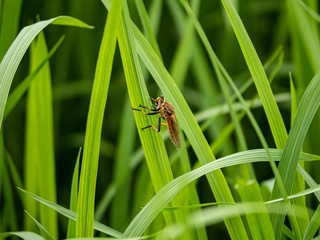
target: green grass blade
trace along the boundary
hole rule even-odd
[[[159,191],[137,215],[130,224],[122,236],[140,236],[146,229],[156,217],[165,206],[169,203],[172,198],[191,182],[212,171],[225,167],[237,165],[246,163],[261,162],[269,162],[269,157],[264,149],[260,149],[256,150],[250,150],[230,155],[211,162],[204,165],[190,172],[180,176],[176,178],[170,182]],[[274,161],[279,161],[283,152],[282,150],[274,149],[270,149],[270,153]],[[303,161],[304,160],[319,160],[319,156],[312,156],[301,153],[299,159]],[[232,203],[232,201],[224,201],[227,202]]]
[[[50,24],[59,24],[63,25],[76,26],[86,28],[91,28],[88,25],[80,21],[70,17],[63,16],[61,17],[53,18],[45,21],[41,21],[31,25],[22,29],[17,37],[10,47],[0,63],[0,130],[2,125],[4,111],[8,96],[9,91],[16,71],[21,60],[32,41],[38,34],[43,29]]]
[[[76,221],[77,217],[77,215],[75,212],[56,204],[42,198],[38,196],[20,188],[17,188],[21,191],[28,196],[32,198],[40,203],[45,205],[56,211],[62,215],[74,221]],[[94,229],[95,229],[109,235],[114,237],[119,238],[121,237],[121,233],[111,228],[96,221],[94,221]]]
[[[55,238],[41,225],[42,224],[38,222],[31,214],[26,211],[25,212],[35,223],[46,238],[47,239],[54,240]]]
[[[130,106],[129,98],[126,97],[121,117],[120,130],[117,147],[115,159],[115,163],[113,181],[116,189],[116,193],[114,197],[111,212],[111,226],[116,229],[124,230],[124,226],[127,226],[129,217],[130,209],[131,177],[132,171],[130,167],[130,162],[134,146],[135,141],[134,140],[135,134],[134,121],[132,111],[129,106]]]
[[[136,108],[141,104],[146,106],[150,106],[150,99],[143,77],[136,49],[129,12],[127,6],[124,9],[121,27],[121,31],[119,33],[119,43],[122,60],[124,68],[129,95],[132,106]],[[155,116],[148,118],[139,112],[134,111],[134,115],[137,123],[138,131],[144,151],[153,186],[156,192],[171,180],[173,179],[173,176],[169,161],[161,135],[153,131],[146,131],[142,132],[141,127],[147,126],[154,121],[153,126],[158,118]],[[184,221],[184,215],[180,212],[175,213],[165,212],[163,214],[167,224],[171,224],[176,221]],[[171,205],[180,204],[180,197],[172,201]],[[186,234],[185,237],[190,238],[190,234]]]
[[[267,208],[263,202],[263,200],[260,189],[259,185],[256,180],[252,180],[246,181],[238,180],[236,184],[236,189],[239,193],[242,200],[242,202],[256,202],[258,208],[261,202],[259,214],[247,214],[246,216],[249,228],[253,239],[274,239],[273,229],[270,217],[268,213]]]
[[[161,15],[163,6],[163,1],[161,0],[153,0],[150,4],[149,13],[150,19],[150,23],[152,28],[154,32],[154,35],[156,36],[158,35],[160,20],[161,22]]]
[[[320,225],[320,205],[319,205],[314,213],[306,230],[304,234],[303,239],[304,240],[312,239],[317,231]]]
[[[309,186],[309,187],[313,187],[317,186],[317,184],[314,180],[308,173],[307,171],[306,173],[306,169],[305,171],[299,164],[298,167],[299,170],[306,182]],[[320,193],[317,193],[315,194],[319,202],[320,202]]]
[[[160,50],[153,31],[149,17],[144,4],[142,0],[135,0],[135,3],[141,20],[146,36],[150,43],[153,48],[159,57],[161,58],[161,55]]]
[[[39,65],[34,72],[33,72],[19,84],[19,86],[9,95],[6,106],[3,118],[4,121],[8,115],[9,115],[16,105],[20,100],[29,87],[31,83],[35,78],[37,75],[49,60],[56,51],[62,42],[64,38],[65,37],[61,37],[50,51],[48,55]]]
[[[149,70],[165,96],[174,106],[178,121],[189,140],[202,165],[215,159],[210,147],[205,138],[188,105],[176,84],[150,46],[138,29],[134,28],[137,46],[137,50],[142,60]],[[229,201],[233,201],[231,193],[225,179],[220,170],[218,170],[208,175],[209,182],[217,200],[222,202]],[[230,220],[226,220],[228,226],[229,230],[242,239],[247,237],[240,218],[234,218]]]
[[[96,183],[99,157],[100,142],[103,118],[110,80],[112,66],[116,44],[118,29],[120,25],[121,13],[123,1],[113,1],[111,8],[106,21],[104,32],[99,52],[90,103],[86,129],[86,133],[84,146],[83,159],[80,178],[79,188],[78,209],[77,208],[78,217],[76,227],[76,237],[93,237],[94,213],[94,207]]]
[[[49,64],[47,62],[43,67],[30,86],[28,94],[27,103],[26,132],[26,157],[25,159],[27,167],[25,172],[26,186],[27,189],[33,189],[34,186],[38,194],[54,202],[56,201],[55,168],[53,125],[52,92],[51,83],[51,76]],[[48,55],[48,51],[43,33],[39,33],[37,40],[31,44],[31,72],[33,72],[42,62]],[[40,207],[40,220],[42,225],[56,238],[58,238],[57,213],[45,207]],[[37,212],[32,212],[32,216],[38,216]]]
[[[79,176],[79,172],[80,158],[82,149],[80,147],[78,154],[75,167],[74,170],[72,180],[70,199],[70,210],[75,211],[77,210],[78,194]],[[69,219],[68,223],[67,238],[70,238],[75,237],[76,233],[76,222],[70,219]]]
[[[291,73],[290,76],[290,82],[291,98],[291,125],[291,127],[293,123],[296,115],[297,109],[297,99],[296,90],[294,84],[292,80]]]
[[[172,60],[169,72],[178,85],[179,86],[183,86],[184,81],[185,81],[192,58],[196,53],[193,47],[196,42],[194,27],[191,18],[185,24],[182,38],[180,41]],[[200,5],[200,1],[198,0],[193,2],[192,8],[196,15],[199,11]],[[172,11],[177,11],[177,9],[172,9]],[[173,15],[177,17],[177,14]],[[187,48],[190,51],[186,51]]]
[[[22,0],[5,0],[3,6],[0,16],[1,16],[1,22],[0,20],[1,25],[0,30],[0,59],[2,59],[8,49],[16,36],[19,26],[21,8],[22,4]]]
[[[299,153],[301,149],[307,132],[315,114],[320,104],[320,74],[317,73],[309,85],[302,98],[297,111],[296,117],[292,126],[284,151],[281,161],[279,165],[279,172],[284,180],[284,184],[287,192],[290,192],[292,187],[298,163],[299,157]],[[275,228],[275,236],[279,239],[282,231],[281,231],[285,216],[285,209],[281,208],[276,210],[280,213],[277,215],[273,215],[272,217]],[[272,194],[272,198],[280,197],[279,189],[274,187]]]
[[[44,240],[46,239],[42,237],[37,234],[32,232],[23,231],[21,232],[14,232],[0,233],[0,238],[6,238],[12,236],[16,236],[21,238],[25,240]]]
[[[237,38],[251,74],[261,100],[268,119],[269,124],[277,147],[282,148],[284,147],[287,138],[287,134],[286,129],[277,104],[276,103],[275,99],[268,80],[262,65],[258,56],[241,20],[232,3],[231,0],[222,0],[223,5],[226,11],[234,31]]]

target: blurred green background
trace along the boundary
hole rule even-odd
[[[79,148],[83,146],[91,91],[100,44],[107,13],[106,9],[100,1],[23,0],[1,0],[0,4],[3,16],[6,5],[10,1],[16,2],[19,15],[17,29],[12,29],[12,42],[15,36],[22,28],[35,22],[38,16],[42,20],[62,15],[75,17],[96,28],[91,30],[57,26],[50,26],[44,30],[49,50],[62,35],[66,35],[64,41],[50,61],[53,91],[54,137],[56,171],[57,203],[68,208],[72,176]],[[273,93],[289,93],[290,89],[289,72],[291,72],[300,97],[315,72],[306,59],[302,67],[297,66],[297,53],[293,35],[290,31],[290,18],[284,1],[272,0],[253,0],[233,1],[263,64],[281,45],[285,58],[272,84]],[[123,115],[123,109],[132,108],[126,99],[128,95],[119,50],[117,45],[106,107],[103,127],[96,196],[98,204],[114,175],[115,157]],[[250,76],[238,43],[220,1],[201,0],[198,18],[213,48],[237,86],[241,86]],[[186,13],[176,0],[146,0],[145,5],[148,10],[152,9],[153,25],[159,27],[154,29],[160,49],[164,64],[170,72],[173,68],[174,58],[184,32],[178,21],[186,21]],[[224,99],[212,69],[202,74],[212,79],[212,96],[208,99],[201,81],[190,63],[183,66],[187,69],[185,75],[181,77],[183,84],[180,88],[193,113],[224,103]],[[22,179],[24,170],[25,136],[25,118],[26,98],[24,97],[3,124],[4,142]],[[12,184],[14,200],[16,208],[17,229],[12,229],[8,226],[0,228],[1,231],[23,230],[23,208],[19,194]],[[230,121],[229,115],[223,115],[216,119],[211,130],[204,132],[210,144],[216,139],[224,126]],[[253,112],[271,148],[275,146],[263,109],[258,107]],[[261,148],[260,143],[246,117],[242,123],[249,149]],[[28,52],[21,63],[13,81],[12,90],[28,75],[30,58]],[[231,135],[222,149],[216,153],[217,158],[236,152],[240,149],[237,143],[235,136]],[[308,136],[306,152],[316,154],[320,153],[316,143],[319,130],[315,122],[314,128]],[[261,181],[274,177],[267,163],[261,163],[254,165],[257,180]],[[288,130],[290,127],[290,100],[278,104]],[[213,201],[211,193],[205,190],[207,182],[203,178],[200,182],[199,194],[202,202]],[[156,97],[162,94],[150,75],[146,74],[148,90],[151,96]],[[142,29],[136,6],[133,0],[128,1],[131,17],[137,26]],[[133,133],[133,157],[141,147],[136,130],[136,126],[132,123]],[[228,237],[223,224],[213,227],[218,236]],[[135,175],[139,174],[146,167],[144,161],[132,173],[132,184],[135,184]],[[60,234],[66,232],[66,218],[59,217]],[[244,93],[245,98],[252,98],[256,93],[254,86]],[[170,153],[176,151],[170,142],[165,141]],[[111,216],[106,213],[101,221],[108,224]],[[195,155],[190,149],[189,153],[192,163],[197,162]],[[3,198],[0,194],[0,213],[5,207]],[[308,4],[317,8],[317,1],[309,0]],[[320,168],[317,163],[310,170],[310,174]],[[192,54],[199,48],[203,48],[200,44],[195,44]],[[228,169],[230,178],[237,170]],[[176,14],[175,8],[180,8],[181,17]],[[5,52],[8,46],[1,46],[1,53]],[[274,62],[269,72],[278,66]],[[131,212],[132,216],[136,215],[137,208]],[[209,239],[214,239],[214,235],[209,232]],[[319,180],[318,174],[314,174],[314,179]],[[303,53],[298,56],[304,59]],[[157,4],[158,8],[151,8]]]

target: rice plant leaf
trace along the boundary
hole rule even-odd
[[[165,96],[174,107],[178,121],[190,142],[202,165],[206,164],[208,162],[215,160],[215,158],[211,150],[209,145],[204,136],[189,107],[178,87],[146,40],[134,25],[133,27],[135,34],[138,54],[153,76]],[[219,170],[207,175],[211,188],[215,195],[216,199],[220,202],[233,201],[232,195],[224,177],[221,171]],[[233,236],[237,236],[240,238],[246,238],[246,234],[242,222],[240,218],[226,219],[226,221],[229,230]]]
[[[115,159],[115,161],[113,181],[116,189],[116,194],[114,197],[111,210],[111,226],[119,230],[123,228],[128,225],[129,214],[130,204],[130,199],[132,175],[132,170],[130,167],[130,162],[132,154],[134,147],[135,140],[136,135],[133,116],[132,111],[129,106],[130,106],[130,102],[128,97],[125,99],[121,116],[120,129]]]
[[[7,119],[6,118],[11,112],[22,97],[29,87],[32,82],[40,71],[45,65],[56,51],[62,42],[64,38],[63,36],[62,36],[50,51],[48,55],[39,65],[34,72],[33,72],[21,82],[13,92],[9,95],[5,109],[3,120]]]
[[[17,33],[19,29],[20,11],[21,13],[22,0],[6,0],[2,6],[1,10],[0,19],[1,17],[0,24],[1,22],[0,33],[0,60],[1,60],[10,46],[16,36]]]
[[[143,233],[156,217],[160,212],[168,203],[172,198],[191,182],[212,171],[225,167],[237,165],[246,163],[261,162],[269,162],[269,157],[264,149],[259,149],[255,150],[250,150],[230,155],[211,162],[204,165],[190,172],[180,176],[176,178],[170,182],[159,191],[148,203],[136,216],[130,224],[122,236],[139,236],[143,234]],[[270,149],[270,153],[274,161],[279,161],[281,157],[283,150],[274,149]],[[308,161],[319,160],[319,156],[315,156],[307,155],[301,152],[299,159],[303,161]]]
[[[140,18],[144,29],[147,37],[151,45],[161,59],[161,55],[160,50],[153,31],[149,17],[144,4],[142,0],[135,0],[135,2]]]
[[[75,211],[77,210],[78,195],[79,175],[79,170],[80,160],[82,148],[80,148],[78,154],[75,167],[73,173],[70,198],[70,210]],[[68,223],[67,238],[70,238],[75,237],[76,229],[76,222],[70,219],[69,219]]]
[[[310,188],[312,187],[316,187],[317,185],[316,181],[310,176],[308,172],[299,165],[298,166],[299,172],[300,172],[307,184],[308,184]],[[319,202],[320,202],[320,193],[316,192],[315,194]]]
[[[291,190],[297,167],[299,158],[299,152],[300,152],[306,135],[315,114],[320,104],[320,76],[319,71],[314,77],[305,92],[298,107],[295,119],[289,134],[289,136],[278,168],[284,182],[285,187],[287,192],[290,192]],[[278,240],[281,236],[281,232],[285,216],[285,209],[282,208],[274,209],[277,206],[271,206],[270,208],[274,212],[280,213],[276,215],[272,215],[273,225],[275,228],[275,235]],[[280,197],[279,189],[274,187],[272,194],[272,198]]]
[[[290,83],[291,99],[291,127],[294,121],[295,115],[296,117],[297,105],[297,98],[296,91],[292,78],[290,73]]]
[[[248,203],[234,204],[229,204],[218,207],[217,206],[211,207],[206,208],[196,212],[190,215],[189,222],[189,226],[197,227],[201,224],[208,226],[221,222],[225,216],[231,217],[240,214],[244,216],[254,214],[265,214],[265,210],[262,206],[263,203],[258,202],[246,202]],[[273,203],[279,207],[286,208],[284,203]],[[253,238],[256,239],[271,239],[266,236],[262,236],[262,238]],[[289,233],[292,231],[286,231],[289,236],[295,236]],[[278,212],[273,212],[271,213],[275,214]]]
[[[38,194],[54,202],[56,201],[55,163],[54,148],[53,110],[52,101],[52,92],[50,66],[46,63],[30,86],[27,98],[26,123],[26,142],[25,165],[24,172],[26,188],[31,191],[35,189]],[[25,207],[34,216],[40,214],[40,223],[56,238],[58,238],[58,232],[57,213],[54,211],[42,205],[39,212],[32,206],[34,203],[27,200]],[[31,60],[30,66],[31,72],[35,71],[48,55],[48,51],[43,31],[31,45]],[[28,217],[27,222],[32,221]]]
[[[45,205],[51,208],[59,213],[64,216],[75,221],[76,221],[77,217],[77,214],[73,211],[63,207],[55,203],[53,203],[36,195],[29,192],[20,188],[17,188],[21,191],[28,196],[32,198],[40,203]],[[96,221],[94,221],[94,229],[114,237],[119,238],[121,237],[121,233],[107,226]]]
[[[256,180],[242,181],[244,180],[237,180],[235,188],[239,192],[242,202],[255,202],[259,209],[259,213],[246,214],[246,216],[252,237],[254,239],[274,239],[273,229],[270,217],[268,213],[267,208],[264,203],[261,192],[260,187]]]
[[[43,29],[50,24],[56,24],[74,26],[86,28],[90,28],[90,26],[76,19],[69,17],[65,16],[61,16],[47,20],[38,22],[22,29],[19,34],[6,53],[2,60],[0,64],[0,130],[2,125],[4,111],[8,96],[9,91],[13,80],[13,78],[21,60],[32,41],[38,34]]]
[[[38,222],[31,214],[26,211],[25,212],[36,224],[41,231],[46,237],[46,239],[54,240],[54,237],[41,225],[42,224]]]
[[[98,168],[101,133],[105,106],[107,98],[113,61],[117,38],[117,34],[120,24],[121,15],[123,0],[119,1],[112,1],[111,9],[108,14],[103,35],[98,57],[90,103],[87,121],[83,157],[80,177],[78,201],[77,211],[78,217],[76,227],[76,237],[93,237],[94,229],[94,216],[95,194],[97,174]]]
[[[150,106],[150,98],[143,77],[139,59],[137,54],[129,11],[127,5],[124,6],[123,17],[121,23],[121,28],[119,34],[119,41],[120,51],[124,69],[130,99],[132,107],[136,108],[141,104],[145,106]],[[146,117],[138,111],[134,111],[134,114],[141,142],[144,150],[145,156],[153,187],[156,192],[171,180],[173,179],[173,176],[168,157],[161,135],[153,131],[142,131],[142,127],[148,126],[154,123],[160,117],[152,116]],[[171,224],[177,221],[184,221],[184,217],[182,212],[175,214],[168,212],[164,212],[163,215],[167,224]],[[174,205],[180,203],[180,198],[175,198],[170,204]],[[189,234],[185,234],[185,238],[191,238]]]
[[[25,240],[44,240],[46,239],[37,234],[32,232],[22,231],[20,232],[12,232],[0,233],[0,238],[5,238],[13,236],[16,236],[21,238]]]
[[[232,0],[221,0],[231,23],[234,31],[237,38],[245,59],[248,67],[251,74],[261,100],[268,119],[269,124],[277,147],[279,148],[283,148],[285,144],[287,138],[287,134],[286,129],[277,104],[276,103],[275,99],[265,72],[262,65],[257,53],[236,10],[233,5]]]
[[[303,239],[304,240],[312,239],[319,228],[320,224],[320,205],[318,205],[318,206],[312,217],[308,226],[304,234]]]

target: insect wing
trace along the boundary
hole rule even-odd
[[[166,119],[169,135],[171,140],[176,147],[179,148],[181,147],[180,135],[177,121],[175,115],[176,114],[172,114],[172,115],[167,117]]]

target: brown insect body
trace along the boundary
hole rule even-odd
[[[160,115],[167,123],[168,130],[170,139],[177,148],[180,148],[181,146],[180,135],[178,125],[174,111],[172,104],[169,102],[165,101],[164,97],[159,97],[157,103],[158,101],[158,107],[160,114]]]
[[[150,98],[157,103],[157,106],[153,106],[155,107],[155,109],[151,109],[147,107],[139,105],[141,106],[139,107],[145,108],[154,112],[148,113],[147,113],[139,109],[135,109],[133,108],[131,109],[139,111],[146,115],[151,115],[160,114],[160,115],[158,123],[158,128],[157,128],[152,125],[142,128],[142,130],[152,127],[155,131],[160,132],[161,126],[162,125],[167,125],[170,139],[177,148],[181,147],[180,135],[178,125],[172,104],[166,101],[164,97],[159,97],[156,99]],[[166,122],[166,124],[160,122],[162,117]]]

